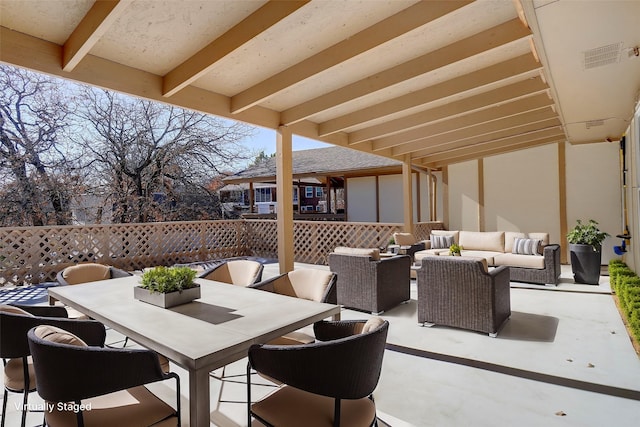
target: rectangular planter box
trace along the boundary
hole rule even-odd
[[[196,287],[188,289],[178,292],[179,291],[164,294],[162,293],[153,293],[145,289],[138,286],[134,287],[134,298],[147,303],[163,308],[167,308],[191,302],[192,301],[201,297],[200,285],[196,285]]]

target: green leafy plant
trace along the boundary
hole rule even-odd
[[[454,243],[449,247],[450,254],[452,255],[456,254],[460,255],[461,254],[462,246]]]
[[[145,272],[142,276],[140,287],[148,290],[153,293],[167,293],[189,289],[198,285],[194,283],[196,272],[190,268],[186,267],[167,267],[159,266]]]
[[[602,243],[609,234],[600,230],[598,227],[598,223],[592,219],[589,220],[587,224],[583,224],[579,218],[574,227],[567,235],[567,241],[571,244],[583,244],[590,245],[597,249],[601,246]]]
[[[388,244],[390,245],[394,245],[395,244],[395,240],[394,237],[391,237],[389,240]]]

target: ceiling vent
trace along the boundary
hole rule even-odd
[[[586,122],[586,129],[589,129],[593,127],[603,126],[604,124],[604,120],[602,119],[598,119],[600,120],[591,120]]]
[[[623,43],[619,41],[619,43],[612,44],[588,50],[584,52],[583,66],[585,70],[616,63],[620,61],[621,50]]]

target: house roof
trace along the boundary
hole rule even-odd
[[[399,173],[402,167],[402,163],[396,160],[361,152],[338,146],[332,147],[292,151],[292,167],[294,179],[298,178],[324,176],[352,176],[372,174]],[[223,181],[227,183],[236,183],[252,181],[274,181],[276,176],[276,158],[270,157],[255,165],[233,175],[226,177]]]
[[[510,0],[447,1],[385,0],[332,0],[268,1],[264,0],[168,1],[125,0],[115,1],[73,0],[47,1],[0,1],[0,61],[89,84],[274,129],[285,126],[294,134],[403,161],[408,157],[414,166],[432,168],[502,153],[566,141],[576,144],[620,139],[627,127],[640,89],[639,17],[640,1]]]

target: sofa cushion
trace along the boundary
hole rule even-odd
[[[509,253],[504,254],[496,255],[493,260],[495,266],[501,266],[503,265],[513,267],[517,267],[539,269],[545,269],[544,257],[540,255],[533,256],[529,255],[524,255]]]
[[[505,245],[504,252],[507,253],[512,253],[514,240],[516,238],[527,238],[526,234],[522,232],[514,232],[506,231],[505,234]]]
[[[484,232],[464,231],[460,231],[459,236],[459,245],[461,245],[463,249],[470,250],[476,250],[498,252],[503,252],[505,247],[504,242],[504,232]]]
[[[448,249],[452,245],[454,240],[453,235],[436,235],[432,234],[430,237],[430,249]]]
[[[409,246],[414,244],[417,243],[417,240],[413,234],[409,233],[403,233],[397,232],[399,233],[394,233],[394,240],[397,245],[404,246]]]
[[[419,251],[415,253],[414,254],[414,258],[416,262],[420,261],[424,258],[433,256],[446,255],[449,253],[448,247],[447,249],[430,249]]]
[[[533,239],[539,239],[541,240],[541,244],[539,250],[540,250],[540,254],[543,254],[544,246],[550,245],[549,244],[549,233],[533,232],[535,233],[528,233],[528,238]]]
[[[430,234],[434,235],[443,236],[448,236],[450,235],[454,237],[454,243],[459,244],[459,231],[443,230],[432,230]]]
[[[463,258],[473,258],[484,259],[488,265],[494,265],[494,256],[503,254],[502,252],[486,251],[464,250],[460,251]]]
[[[533,239],[515,238],[513,246],[512,253],[516,254],[527,255],[538,255],[541,244],[541,239]]]
[[[334,253],[346,255],[368,256],[369,257],[376,261],[380,259],[380,254],[379,249],[375,248],[358,248],[340,247],[336,247]]]

